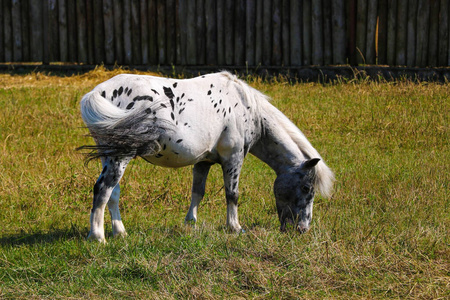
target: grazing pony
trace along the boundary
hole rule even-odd
[[[191,203],[185,221],[197,221],[197,207],[205,194],[205,184],[210,167],[217,162],[222,167],[227,207],[227,225],[230,230],[238,232],[242,229],[238,220],[238,189],[239,177],[245,156],[250,152],[271,167],[277,175],[274,185],[274,191],[281,230],[285,230],[287,222],[292,223],[301,232],[308,231],[311,222],[314,197],[316,190],[326,197],[330,196],[334,178],[332,172],[323,161],[318,153],[302,133],[291,121],[269,102],[267,97],[226,71],[185,80],[136,75],[119,75],[98,85],[81,99],[81,115],[92,136],[96,142],[96,146],[84,146],[79,148],[91,150],[90,158],[101,158],[103,169],[94,187],[93,206],[91,213],[89,239],[105,242],[104,225],[104,211],[107,204],[111,215],[113,236],[127,235],[119,213],[120,180],[129,162],[138,156],[155,165],[174,168],[194,165]]]

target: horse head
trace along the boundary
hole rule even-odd
[[[281,224],[280,230],[285,232],[287,223],[291,223],[301,233],[308,232],[312,218],[313,202],[315,194],[314,184],[315,174],[315,167],[320,160],[319,158],[314,158],[305,161],[300,167],[293,168],[285,173],[279,174],[274,183],[274,191],[279,219]]]

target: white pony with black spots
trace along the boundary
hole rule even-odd
[[[314,195],[316,191],[326,197],[330,196],[334,179],[333,173],[324,162],[319,154],[302,133],[291,121],[268,101],[267,97],[226,71],[190,79],[181,80],[140,75],[119,75],[100,84],[82,98],[81,105],[82,118],[96,142],[96,146],[84,146],[79,148],[91,150],[90,158],[101,158],[103,170],[94,186],[93,205],[91,213],[89,239],[105,242],[104,223],[104,211],[107,204],[111,215],[113,236],[125,236],[126,232],[119,213],[120,180],[129,162],[138,156],[155,165],[175,168],[194,165],[191,204],[185,222],[197,221],[197,208],[204,195],[207,176],[211,166],[217,163],[222,167],[227,207],[227,227],[236,233],[242,230],[238,220],[238,194],[239,177],[245,156],[250,152],[271,167],[277,174],[274,187],[277,209],[282,231],[289,222],[302,233],[309,229],[312,216]]]

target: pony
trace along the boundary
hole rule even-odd
[[[190,206],[185,219],[186,223],[196,223],[198,206],[204,195],[208,173],[212,164],[220,164],[222,168],[227,208],[226,225],[232,232],[240,232],[242,228],[238,220],[238,193],[239,177],[244,159],[249,152],[272,168],[277,176],[273,188],[281,231],[286,230],[286,224],[291,224],[302,233],[309,229],[312,217],[313,203],[316,191],[330,198],[334,177],[333,173],[301,131],[282,113],[269,102],[269,98],[228,72],[221,72],[183,80],[141,75],[121,74],[101,83],[81,99],[81,116],[96,144],[83,146],[78,149],[89,149],[88,159],[100,158],[103,169],[93,188],[93,204],[90,216],[90,231],[87,239],[105,242],[104,225],[104,212],[107,204],[111,215],[113,236],[125,236],[126,232],[119,212],[120,180],[128,164],[133,158],[140,157],[153,165],[175,168],[193,165],[193,180]]]

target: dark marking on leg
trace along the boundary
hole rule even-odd
[[[167,106],[165,104],[161,103],[161,107],[167,108]]]
[[[106,92],[104,91],[102,91],[101,96],[104,98],[106,98]]]
[[[181,96],[182,99],[185,95],[185,94],[184,92]]]
[[[132,89],[129,89],[127,95],[128,96],[130,96],[131,92],[132,94]]]
[[[126,108],[127,110],[131,109],[134,105],[134,102],[130,102],[127,106]]]
[[[172,110],[174,110],[174,105],[175,105],[173,100],[171,99],[170,98],[170,102]]]
[[[126,95],[128,91],[128,87],[126,87],[124,91],[125,93]]]
[[[118,91],[115,89],[113,92],[113,98],[116,98],[118,94]]]
[[[178,83],[176,81],[173,85],[174,88],[176,88]]]
[[[212,95],[210,94],[212,93],[210,89],[207,93],[207,95]]]
[[[172,111],[171,116],[172,120],[175,120],[175,117]]]
[[[179,110],[179,114],[180,114],[186,109],[184,108],[183,108]]]
[[[234,107],[235,107],[239,104],[237,102]]]
[[[123,92],[123,87],[121,86],[118,91],[118,96],[120,96]]]

